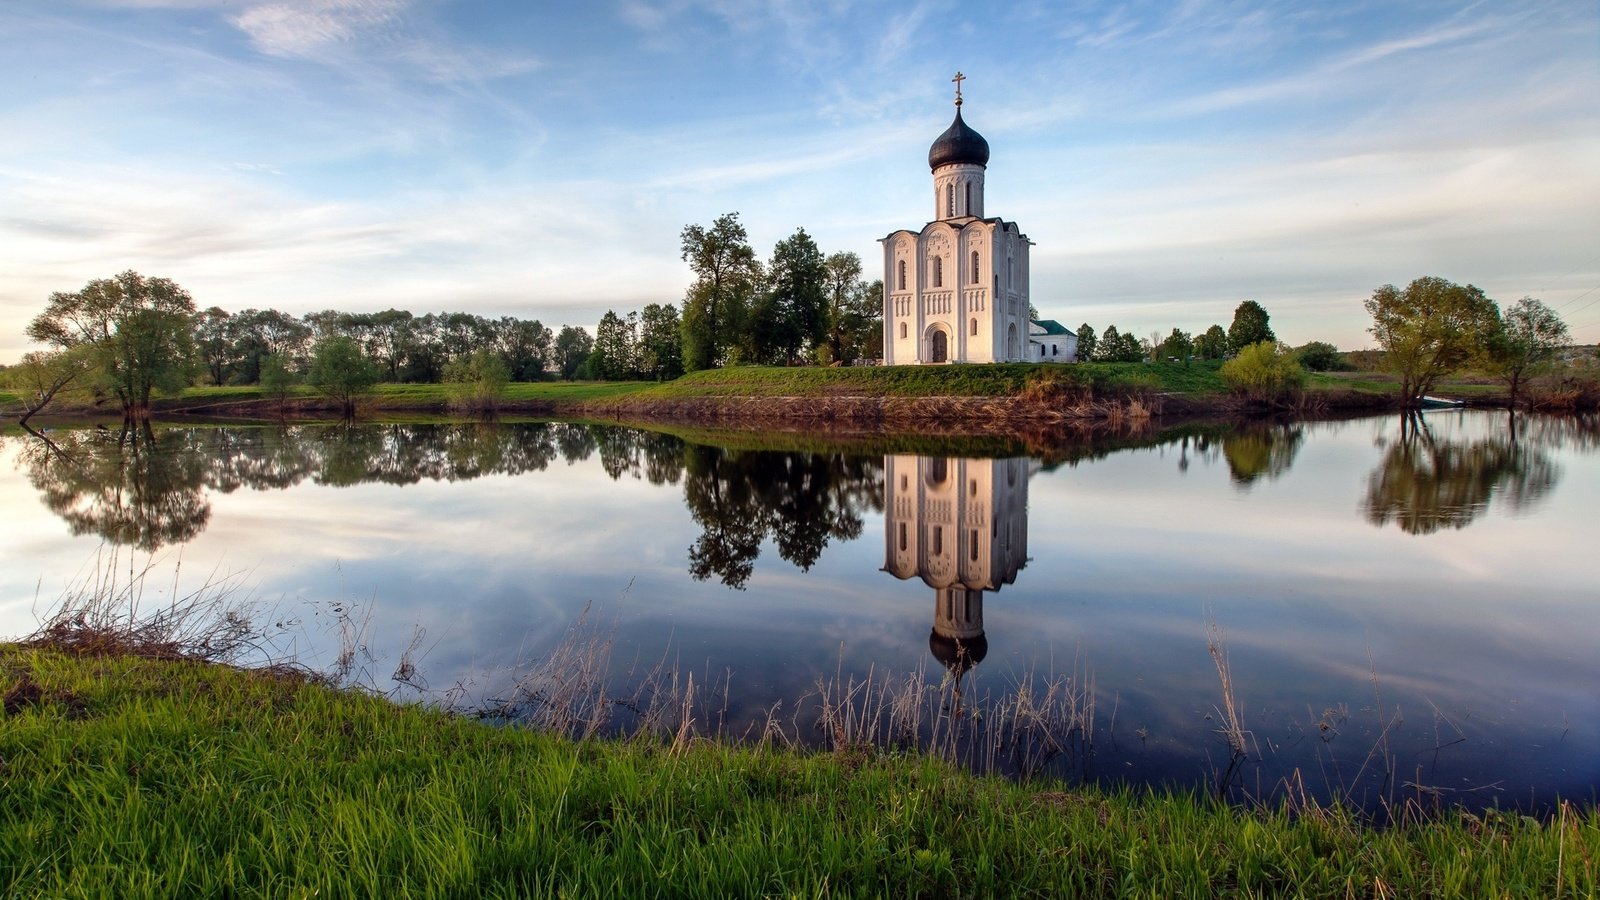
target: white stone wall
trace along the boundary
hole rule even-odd
[[[983,198],[985,168],[975,164],[966,163],[942,166],[933,172],[934,188],[934,220],[968,217],[983,217],[984,202]]]

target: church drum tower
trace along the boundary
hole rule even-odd
[[[1016,224],[984,215],[985,174],[990,155],[988,142],[962,120],[961,82],[966,77],[957,72],[954,122],[931,145],[928,157],[934,188],[934,219],[917,231],[899,230],[882,239],[884,258],[884,365],[937,364],[952,362],[1009,362],[1029,359],[1029,291],[1028,248],[1032,245]]]

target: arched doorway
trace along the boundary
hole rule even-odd
[[[1007,361],[1017,361],[1020,357],[1018,341],[1018,332],[1015,324],[1008,325],[1007,338]]]
[[[948,335],[942,330],[936,328],[930,336],[930,361],[934,363],[945,363],[949,361]]]

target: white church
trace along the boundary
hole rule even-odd
[[[928,161],[933,177],[935,217],[917,232],[901,229],[881,239],[884,255],[884,365],[1008,362],[1070,362],[1076,359],[1076,336],[1055,321],[1029,319],[1029,240],[1016,223],[984,215],[984,178],[991,151],[986,140],[962,120],[961,82],[966,76],[956,73],[955,120],[930,146]]]

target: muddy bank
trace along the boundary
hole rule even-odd
[[[635,398],[567,405],[555,412],[603,419],[740,426],[872,429],[920,429],[930,425],[955,426],[982,431],[1021,431],[1065,425],[1117,425],[1154,420],[1294,414],[1309,415],[1345,412],[1373,412],[1399,408],[1391,397],[1353,392],[1307,394],[1297,403],[1269,406],[1248,403],[1228,395],[1147,394],[1108,398],[1043,395],[1027,391],[1014,397],[900,396],[706,397],[667,400]]]

